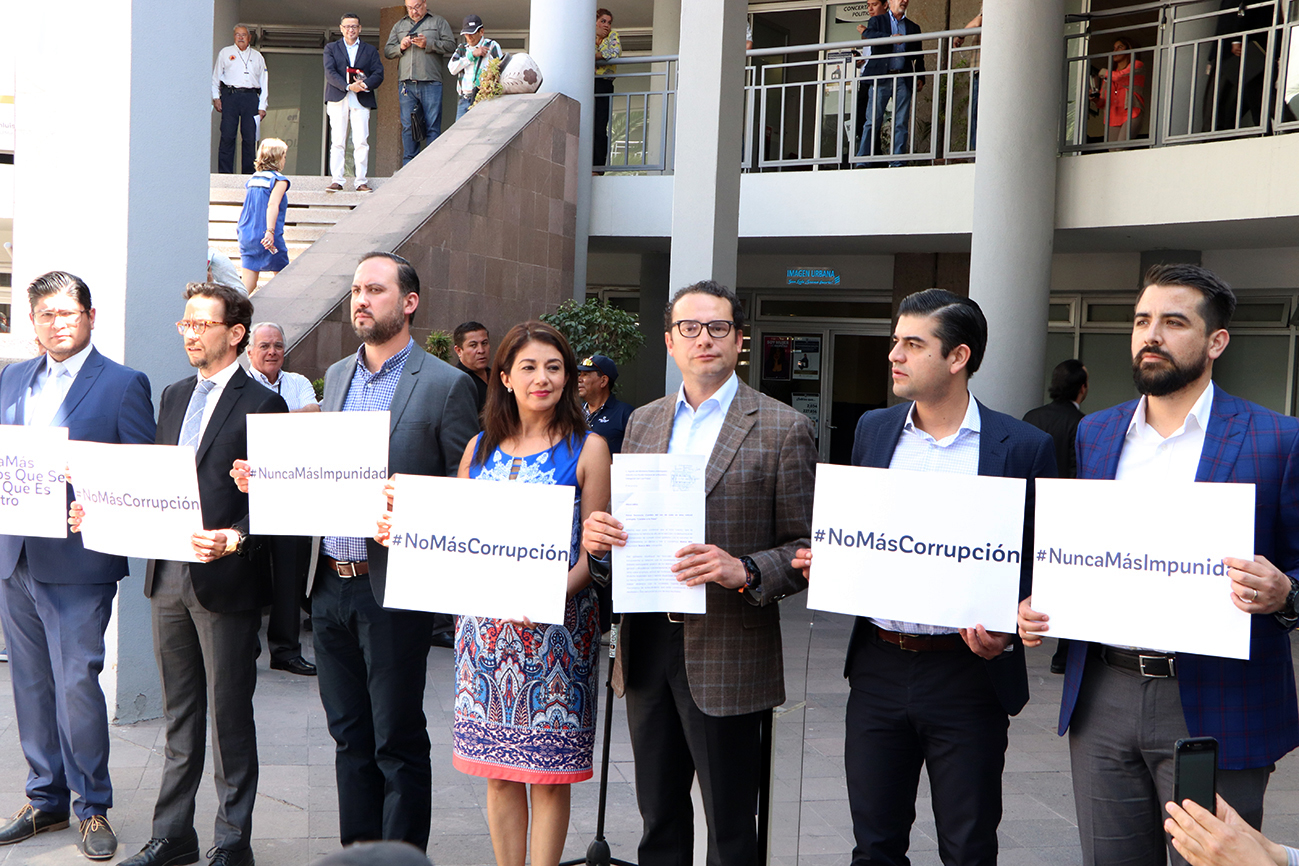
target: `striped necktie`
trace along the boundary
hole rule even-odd
[[[209,379],[200,379],[191,396],[182,428],[178,444],[182,446],[192,446],[197,451],[202,425],[202,420],[208,395],[214,388],[216,383]]]

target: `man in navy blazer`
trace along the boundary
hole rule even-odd
[[[0,535],[0,613],[8,643],[15,708],[21,747],[28,763],[27,804],[12,818],[0,824],[0,844],[12,844],[41,832],[67,827],[70,807],[82,822],[83,852],[92,859],[111,859],[117,840],[105,816],[112,804],[107,707],[98,680],[105,656],[104,638],[118,582],[128,573],[127,559],[85,549],[79,534],[55,539]],[[0,424],[67,427],[70,439],[111,443],[152,443],[155,430],[149,383],[145,375],[107,359],[90,344],[96,315],[86,283],[71,274],[55,271],[36,278],[28,288],[32,324],[45,355],[0,369]]]
[[[350,121],[354,158],[355,188],[363,192],[371,191],[367,181],[369,147],[368,142],[370,111],[378,107],[374,92],[382,83],[384,71],[377,49],[359,39],[361,25],[357,16],[349,13],[343,16],[340,23],[343,38],[324,47],[325,98],[331,136],[330,161],[332,180],[326,191],[338,191],[343,189],[346,139]],[[349,74],[349,69],[359,71]]]
[[[852,864],[905,864],[921,767],[927,764],[941,858],[946,865],[995,864],[997,857],[997,829],[1001,816],[1001,782],[1010,716],[1018,713],[1029,699],[1023,649],[1015,635],[988,632],[981,624],[959,629],[858,617],[850,639],[844,673],[851,683],[846,716],[845,765],[855,840]],[[853,465],[1028,479],[1021,563],[1021,599],[1030,589],[1035,478],[1057,475],[1051,438],[1030,425],[981,405],[968,392],[968,379],[979,368],[987,343],[987,323],[977,303],[941,289],[930,289],[902,299],[890,354],[894,394],[912,401],[864,414],[857,425],[852,456]],[[944,502],[941,481],[936,479],[932,490],[917,490],[913,506],[977,507],[976,503]],[[801,550],[794,564],[808,567],[811,551]]]
[[[884,110],[889,100],[893,100],[891,151],[894,155],[907,153],[911,128],[911,105],[913,90],[922,90],[926,80],[923,76],[926,68],[921,41],[873,46],[870,58],[864,64],[860,86],[869,90],[868,104],[856,155],[861,158],[880,154],[879,142]],[[920,26],[905,16],[910,0],[889,0],[887,13],[870,18],[863,35],[867,39],[921,34]],[[891,166],[902,165],[897,160]]]
[[[1142,495],[1133,507],[1160,507],[1160,480],[1255,484],[1255,559],[1226,559],[1234,605],[1252,615],[1250,658],[1241,660],[1071,642],[1058,730],[1069,733],[1076,807],[1085,864],[1163,862],[1166,844],[1161,805],[1173,798],[1174,740],[1190,736],[1214,736],[1220,745],[1217,790],[1255,829],[1261,824],[1265,789],[1276,761],[1299,744],[1299,719],[1289,635],[1299,616],[1299,421],[1226,394],[1212,383],[1213,363],[1227,347],[1235,297],[1230,288],[1208,270],[1190,265],[1156,265],[1147,274],[1135,310],[1132,341],[1134,379],[1142,398],[1085,417],[1077,435],[1078,478],[1140,482]],[[1028,646],[1037,644],[1048,629],[1046,612],[1033,611],[1030,598],[1020,604],[1019,628]],[[1137,599],[1158,616],[1159,599]],[[1185,861],[1168,845],[1174,864]]]

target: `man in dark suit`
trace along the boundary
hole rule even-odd
[[[905,864],[920,772],[927,764],[941,858],[945,864],[994,864],[997,859],[997,829],[1001,816],[1001,782],[1010,716],[1018,713],[1029,699],[1023,649],[1014,635],[989,632],[980,624],[959,629],[859,617],[850,639],[844,673],[851,687],[846,714],[845,766],[855,840],[852,864]],[[894,394],[911,401],[864,414],[857,425],[852,460],[854,465],[1027,479],[1020,594],[1027,595],[1031,576],[1034,479],[1056,476],[1050,438],[1029,425],[983,406],[968,393],[968,380],[980,366],[987,344],[987,321],[976,303],[941,289],[930,289],[902,299],[890,354]],[[794,565],[810,568],[811,551],[802,550]]]
[[[341,844],[375,840],[402,840],[425,850],[431,821],[431,763],[423,700],[433,614],[384,608],[387,549],[370,538],[323,538],[319,564],[311,587],[313,632],[322,704],[335,742]],[[389,411],[388,473],[455,476],[466,444],[478,430],[474,387],[469,377],[421,350],[410,336],[410,320],[419,304],[418,274],[406,259],[387,253],[369,253],[361,261],[355,273],[351,298],[352,326],[363,342],[356,354],[338,361],[326,372],[323,411]]]
[[[370,111],[378,107],[374,92],[383,81],[384,71],[377,49],[359,39],[361,22],[356,15],[349,13],[343,16],[340,23],[343,38],[324,47],[325,99],[330,125],[330,164],[332,180],[326,191],[343,190],[346,140],[350,122],[354,161],[355,189],[360,192],[372,191],[367,182],[369,147],[368,142]]]
[[[11,657],[11,677],[19,739],[29,770],[26,788],[28,804],[0,825],[0,844],[16,843],[41,832],[67,827],[70,808],[81,821],[82,851],[91,860],[111,859],[118,843],[105,814],[112,805],[107,708],[98,678],[105,660],[105,635],[118,582],[128,573],[127,559],[85,549],[78,534],[63,538],[41,538],[0,535],[0,614]],[[113,443],[152,443],[155,433],[149,382],[144,375],[107,359],[90,344],[95,318],[89,287],[76,276],[55,271],[36,278],[28,288],[31,321],[44,355],[0,370],[0,424],[67,427],[69,439]]]
[[[924,89],[926,68],[921,42],[917,41],[875,46],[862,71],[863,77],[871,80],[862,84],[869,89],[869,107],[862,127],[857,153],[858,158],[880,154],[879,139],[882,130],[884,109],[891,98],[893,102],[891,129],[891,152],[895,155],[908,153],[911,128],[911,104],[913,92]],[[867,39],[921,34],[921,27],[905,16],[910,0],[888,0],[888,13],[871,17],[863,35]],[[889,166],[901,166],[901,161],[892,161]]]
[[[1236,303],[1233,291],[1210,271],[1192,265],[1156,265],[1147,272],[1136,306],[1132,333],[1133,376],[1142,398],[1087,416],[1080,424],[1077,437],[1079,478],[1135,481],[1145,504],[1161,505],[1158,492],[1164,480],[1254,484],[1255,488],[1255,555],[1253,560],[1226,558],[1234,606],[1252,615],[1250,655],[1248,661],[1071,641],[1058,730],[1069,733],[1073,783],[1085,864],[1163,862],[1166,843],[1161,805],[1173,798],[1174,741],[1189,736],[1213,736],[1219,743],[1217,790],[1256,830],[1262,822],[1264,793],[1275,762],[1299,744],[1299,717],[1289,635],[1299,616],[1299,421],[1227,394],[1212,383],[1213,364],[1229,344],[1228,326]],[[1048,629],[1046,612],[1033,611],[1030,598],[1020,604],[1019,628],[1027,645],[1037,645]],[[1159,615],[1158,599],[1151,601],[1151,616]],[[1186,862],[1169,846],[1173,863]]]
[[[698,774],[708,825],[708,863],[746,864],[760,862],[755,818],[760,780],[763,718],[785,699],[778,599],[806,589],[806,581],[789,563],[795,551],[809,543],[816,449],[809,420],[799,412],[742,384],[734,372],[742,342],[743,310],[731,289],[707,280],[678,291],[665,311],[665,342],[684,379],[678,392],[633,411],[621,453],[707,454],[705,539],[679,549],[673,570],[680,582],[707,586],[707,614],[641,613],[624,615],[613,673],[614,688],[626,696],[638,802],[644,824],[637,860],[643,866],[689,863],[693,852],[692,779]],[[593,575],[608,579],[610,546],[626,541],[621,524],[606,512],[596,512],[584,522],[583,546],[592,557]]]
[[[190,364],[199,372],[167,387],[161,396],[156,444],[194,447],[204,529],[190,538],[198,563],[151,560],[147,567],[144,594],[150,598],[155,654],[161,676],[166,737],[165,758],[149,843],[122,866],[170,866],[198,862],[199,847],[194,825],[195,799],[203,774],[207,712],[211,714],[215,782],[218,798],[211,866],[254,866],[250,825],[259,777],[253,705],[261,608],[271,600],[268,547],[249,535],[248,501],[228,474],[233,461],[247,454],[246,416],[288,411],[283,398],[249,378],[236,361],[248,342],[254,306],[243,292],[216,283],[189,283],[183,320],[177,323]]]

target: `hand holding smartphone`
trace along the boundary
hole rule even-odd
[[[1178,739],[1175,744],[1174,767],[1174,802],[1180,805],[1185,799],[1190,799],[1211,813],[1216,813],[1216,772],[1218,760],[1218,743],[1212,736]]]

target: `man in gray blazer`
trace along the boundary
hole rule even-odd
[[[688,545],[677,552],[676,577],[690,585],[707,584],[707,614],[645,613],[624,615],[613,674],[615,689],[626,696],[638,801],[644,824],[638,860],[642,866],[691,862],[693,849],[692,780],[698,774],[708,822],[708,863],[753,863],[759,860],[755,817],[759,785],[762,718],[785,699],[778,599],[806,589],[806,580],[790,566],[794,551],[809,542],[816,454],[811,423],[803,414],[742,384],[734,373],[742,341],[743,312],[733,291],[710,280],[679,290],[665,311],[665,342],[684,379],[680,390],[633,412],[626,431],[622,453],[695,453],[707,455],[705,543]],[[583,541],[597,577],[609,575],[607,552],[627,536],[609,513],[597,512],[585,521]]]
[[[402,840],[425,850],[430,828],[431,790],[430,743],[422,710],[432,613],[385,609],[384,600],[387,549],[370,539],[329,537],[323,539],[317,570],[308,588],[312,604],[313,634],[322,703],[335,742],[341,844],[373,840]],[[419,278],[413,267],[400,256],[378,252],[366,254],[356,269],[351,296],[352,326],[363,342],[356,355],[339,360],[326,371],[323,411],[391,411],[388,473],[455,476],[465,445],[478,429],[475,390],[468,376],[422,351],[411,338],[409,322],[419,304]]]

